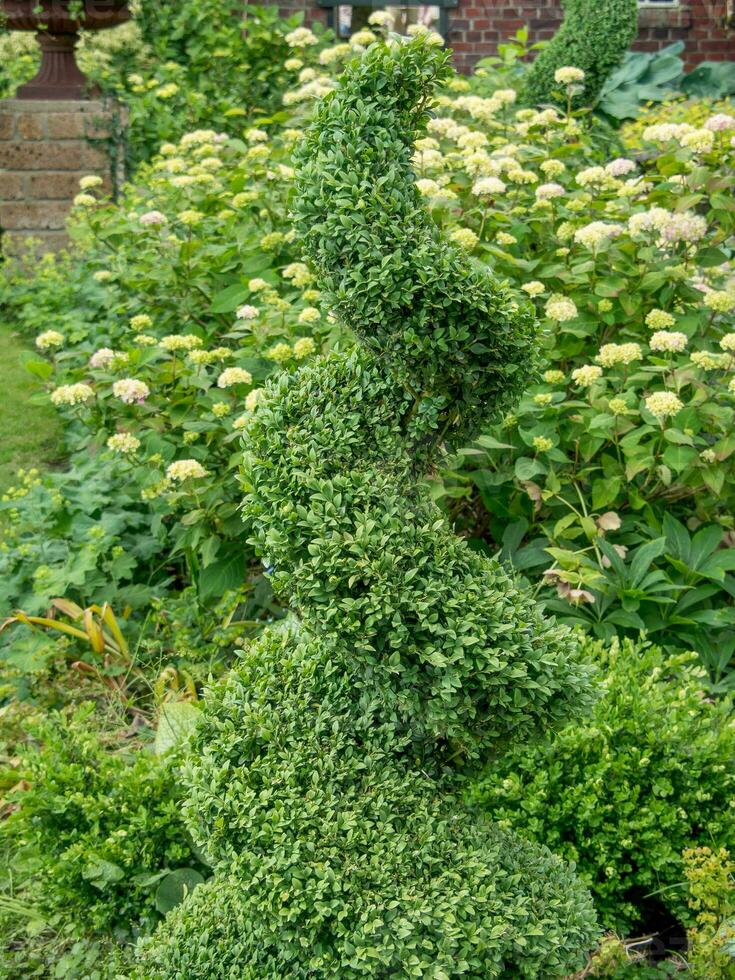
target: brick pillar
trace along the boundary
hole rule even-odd
[[[122,160],[121,143],[117,135],[121,130],[121,109],[101,101],[31,100],[12,99],[0,102],[0,246],[4,253],[16,252],[27,238],[38,239],[40,251],[60,248],[66,243],[65,222],[74,197],[79,191],[79,178],[89,174],[96,174],[104,178],[106,191],[112,191],[122,178]]]

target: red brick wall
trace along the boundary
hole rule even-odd
[[[522,27],[528,24],[534,41],[552,37],[562,19],[562,12],[559,0],[520,0],[514,4],[503,0],[459,0],[458,8],[449,11],[449,31],[448,42],[455,52],[455,64],[459,71],[469,70],[478,59],[493,53],[498,43],[504,41]]]
[[[561,0],[518,0],[514,3],[504,0],[459,0],[458,8],[449,10],[449,45],[455,50],[455,62],[459,70],[468,71],[479,58],[494,53],[497,44],[526,24],[530,27],[533,40],[550,39],[562,19]],[[704,60],[735,60],[735,0],[681,0],[678,6],[652,8],[642,6],[639,17],[640,31],[635,47],[640,50],[655,50],[681,38],[686,44],[684,58],[689,69]],[[326,20],[325,11],[307,0],[281,0],[280,8],[283,14],[304,11],[307,23]]]

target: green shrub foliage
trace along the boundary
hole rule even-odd
[[[706,676],[693,654],[664,655],[659,648],[627,641],[589,645],[605,676],[605,693],[590,716],[566,728],[557,738],[521,752],[512,751],[492,765],[472,793],[490,815],[507,827],[543,842],[578,865],[579,871],[592,890],[604,926],[625,933],[639,924],[649,896],[689,923],[682,850],[697,845],[734,847],[732,812],[735,789],[735,733],[729,700],[713,701],[704,694]]]
[[[171,872],[192,875],[199,880],[209,872],[194,851],[191,838],[181,818],[176,758],[101,740],[90,719],[91,704],[70,713],[55,713],[31,729],[38,745],[23,761],[23,774],[28,784],[14,799],[17,809],[3,827],[3,836],[15,846],[27,847],[35,858],[43,884],[43,914],[61,911],[75,920],[85,934],[114,933],[119,940],[128,940],[151,930],[161,917],[159,889]]]
[[[542,846],[527,844],[468,813],[458,797],[458,774],[507,739],[524,737],[582,708],[591,696],[591,678],[568,631],[544,620],[533,603],[498,566],[455,537],[422,488],[420,479],[444,442],[469,436],[482,419],[513,399],[533,370],[533,318],[513,305],[504,288],[460,258],[433,227],[420,205],[410,164],[412,142],[425,121],[433,86],[446,72],[446,56],[418,40],[403,45],[377,46],[347,70],[335,95],[323,101],[300,153],[296,218],[306,249],[337,313],[363,342],[357,349],[329,355],[269,385],[245,432],[245,516],[278,594],[289,599],[299,621],[268,633],[250,648],[239,669],[212,690],[194,744],[187,812],[194,834],[217,870],[212,881],[195,890],[141,950],[145,977],[272,978],[295,977],[553,977],[573,970],[596,933],[590,898],[570,869]]]
[[[586,72],[584,82],[573,101],[576,106],[593,106],[607,77],[619,66],[627,49],[637,35],[638,0],[566,0],[564,21],[550,43],[536,58],[527,77],[524,94],[526,101],[536,104],[563,101],[565,88],[556,82],[554,76],[557,69],[566,66],[574,66]]]

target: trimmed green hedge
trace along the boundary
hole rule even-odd
[[[548,852],[476,819],[458,799],[458,776],[494,749],[582,710],[593,696],[590,674],[569,631],[543,619],[530,596],[517,588],[501,568],[457,539],[422,487],[421,476],[448,441],[467,438],[488,415],[507,406],[533,372],[533,318],[484,272],[474,268],[443,240],[420,205],[410,164],[412,142],[425,123],[433,85],[445,76],[446,56],[421,40],[371,48],[362,60],[348,68],[335,95],[323,101],[300,154],[296,219],[320,284],[363,346],[331,355],[270,385],[245,431],[245,518],[279,595],[288,598],[299,619],[291,628],[272,631],[250,649],[240,668],[208,694],[203,724],[194,741],[186,812],[195,837],[215,866],[215,877],[176,909],[142,953],[143,976],[168,978],[395,977],[560,977],[578,966],[597,933],[590,898],[569,867]]]
[[[592,891],[604,926],[626,934],[640,924],[649,895],[684,922],[690,923],[682,849],[699,845],[735,849],[735,726],[730,699],[713,700],[705,696],[706,675],[694,654],[666,655],[657,647],[625,641],[607,645],[589,642],[590,651],[605,675],[605,693],[590,716],[569,726],[554,739],[509,754],[492,764],[471,794],[489,816],[510,829],[542,842],[578,865],[579,872]]]
[[[547,47],[538,55],[530,69],[524,88],[524,97],[527,102],[538,104],[560,101],[560,93],[564,87],[555,82],[554,76],[557,69],[567,66],[578,67],[586,73],[580,92],[574,97],[573,104],[577,106],[593,106],[602,86],[613,70],[619,66],[625,52],[637,35],[638,15],[638,0],[565,0],[565,15],[563,23]]]

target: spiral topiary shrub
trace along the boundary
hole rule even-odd
[[[434,84],[446,76],[446,56],[420,40],[375,47],[346,71],[336,93],[322,102],[299,156],[296,223],[324,291],[361,343],[348,352],[334,353],[270,385],[245,431],[245,518],[278,593],[290,599],[298,618],[254,643],[236,671],[212,690],[193,745],[186,810],[196,840],[206,851],[216,873],[175,910],[141,952],[144,977],[188,978],[553,977],[573,970],[597,934],[590,898],[569,867],[541,846],[528,844],[467,813],[460,799],[460,775],[505,743],[561,721],[592,699],[592,678],[567,630],[543,619],[533,601],[497,565],[456,538],[422,488],[421,477],[445,443],[469,437],[487,416],[508,405],[534,372],[533,317],[514,304],[506,290],[447,244],[421,207],[410,164],[413,140],[424,124]]]
[[[549,44],[535,59],[528,73],[523,92],[524,100],[533,104],[540,104],[559,101],[564,87],[555,81],[555,73],[560,67],[571,66],[584,70],[585,78],[573,100],[575,107],[594,105],[602,86],[612,71],[619,66],[626,51],[637,35],[638,17],[638,0],[564,0],[565,16],[560,27]]]

